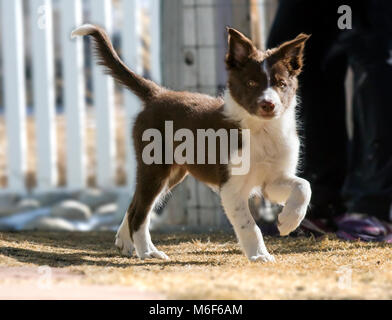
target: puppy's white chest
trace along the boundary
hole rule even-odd
[[[275,176],[285,173],[289,175],[295,174],[298,160],[299,146],[299,141],[297,136],[294,132],[292,136],[286,136],[279,132],[271,132],[264,128],[257,133],[252,135],[251,134],[250,153],[251,164],[250,167],[250,176],[256,178],[259,184],[268,180],[273,180]]]
[[[256,134],[251,135],[251,139],[250,144],[251,142],[250,150],[252,162],[255,164],[262,163],[269,163],[281,155],[285,154],[280,145],[277,145],[277,141],[272,137],[263,129]]]
[[[228,91],[225,97],[226,104],[224,113],[226,117],[240,123],[243,130],[249,130],[250,136],[250,141],[241,146],[249,151],[250,168],[249,173],[235,180],[252,186],[261,185],[269,180],[274,180],[277,176],[286,175],[295,175],[299,156],[299,141],[296,130],[296,124],[295,109],[296,99],[294,98],[291,105],[281,117],[267,121],[251,115],[235,102]]]

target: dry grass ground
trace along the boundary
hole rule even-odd
[[[105,298],[157,298],[180,299],[357,299],[392,299],[392,253],[390,245],[384,244],[354,242],[350,243],[341,241],[331,236],[318,240],[310,238],[267,238],[266,243],[278,261],[274,264],[252,264],[247,261],[240,251],[233,235],[227,234],[192,235],[188,234],[153,235],[157,245],[171,257],[171,262],[152,260],[143,262],[133,258],[129,259],[118,256],[117,252],[113,246],[114,233],[0,233],[0,297],[8,296],[4,291],[11,286],[19,285],[25,288],[32,297],[37,297],[35,288],[38,266],[47,265],[54,269],[54,274],[63,274],[53,279],[54,297],[64,297],[67,291],[63,289],[56,291],[62,285],[71,284],[84,289],[68,291],[68,296],[80,298],[83,291],[87,297],[95,297],[100,288],[106,293]]]

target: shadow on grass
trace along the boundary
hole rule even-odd
[[[120,257],[114,246],[115,232],[90,232],[86,233],[78,232],[6,232],[0,233],[0,240],[6,243],[0,249],[0,255],[12,258],[24,263],[29,263],[37,265],[46,265],[59,268],[73,266],[79,266],[83,265],[90,266],[124,268],[144,266],[162,266],[209,265],[208,262],[190,260],[181,262],[152,260],[141,261],[136,258],[130,258]],[[233,235],[223,233],[205,234],[159,234],[153,234],[154,243],[159,246],[174,246],[194,241],[196,239],[201,242],[218,241],[222,243],[233,240]],[[23,248],[16,246],[7,246],[6,242],[11,243],[19,243],[23,244]],[[211,255],[216,254],[222,254],[222,252],[206,253]],[[75,252],[58,252],[59,250],[70,251]],[[189,254],[203,254],[203,252],[198,253],[193,252]]]
[[[14,233],[0,233],[0,240],[6,243],[0,249],[0,254],[17,260],[23,263],[29,263],[37,265],[47,265],[53,267],[79,266],[83,265],[90,266],[124,268],[146,266],[161,266],[210,265],[210,263],[195,259],[181,262],[152,260],[142,261],[135,258],[129,258],[120,257],[114,246],[115,232],[64,233],[54,232],[16,232]],[[336,245],[341,242],[331,235],[333,241],[326,242],[311,238],[279,238],[266,237],[266,243],[272,254],[281,255],[327,252],[333,254],[343,252],[348,248],[356,248],[360,247],[364,249],[392,247],[390,245],[382,243],[346,242],[344,247]],[[196,240],[204,244],[208,247],[208,243],[231,243],[236,242],[235,237],[231,234],[224,233],[200,234],[174,233],[176,234],[153,234],[153,240],[157,246],[175,246],[185,243],[191,243]],[[198,256],[242,255],[241,250],[224,248],[220,251],[214,249],[204,251],[198,249],[195,244],[195,250],[189,250],[186,254]],[[13,243],[22,243],[24,247],[7,245]],[[57,252],[60,250],[69,250],[72,252]],[[44,246],[41,248],[36,248],[32,246]],[[31,244],[32,248],[27,248]]]
[[[196,261],[192,260],[188,261],[155,261],[147,260],[143,262],[135,258],[134,257],[134,262],[136,259],[139,263],[131,263],[130,266],[139,266],[143,267],[154,266],[159,266],[163,267],[170,266],[188,266],[190,265],[195,266],[199,265],[200,266],[211,266],[211,262]]]
[[[188,251],[187,253],[191,255],[198,255],[202,256],[206,255],[210,256],[229,255],[241,255],[243,254],[241,250],[237,249],[233,249],[231,250],[213,251]]]
[[[114,249],[115,236],[115,232],[102,231],[98,232],[33,232],[0,232],[0,239],[11,242],[19,242],[21,241],[33,244],[42,245],[66,249],[79,249],[98,252],[106,251]],[[179,245],[186,242],[191,242],[196,239],[202,242],[218,242],[223,243],[228,242],[236,242],[235,236],[231,233],[219,232],[213,233],[198,234],[186,233],[152,233],[153,243],[160,246]]]
[[[28,231],[30,232],[6,232],[0,233],[0,240],[11,242],[25,242],[36,245],[41,245],[55,248],[70,249],[78,249],[99,252],[107,251],[113,249],[114,249],[115,233],[113,232],[40,232]]]
[[[102,266],[125,268],[131,265],[127,263],[118,263],[100,260],[91,260],[87,257],[97,258],[101,257],[102,258],[110,257],[110,255],[103,253],[99,255],[87,253],[88,252],[64,253],[60,253],[40,251],[36,251],[27,249],[8,247],[2,247],[0,250],[0,254],[17,260],[20,262],[38,265],[46,265],[52,267],[60,268],[64,267],[85,265]]]
[[[162,266],[160,267],[173,266],[200,265],[209,265],[209,262],[197,261],[189,260],[191,261],[171,261],[151,260],[141,261],[135,257],[129,258],[120,258],[117,254],[105,253],[100,253],[100,254],[84,252],[66,253],[61,253],[38,251],[27,249],[8,247],[2,247],[0,250],[0,255],[2,255],[18,260],[19,262],[33,264],[40,266],[45,265],[55,268],[63,268],[73,266],[89,266],[108,267],[125,268],[142,266],[146,267],[151,266]],[[94,260],[94,259],[118,258],[122,260],[127,259],[127,262],[116,262],[105,260]],[[91,261],[88,257],[92,257]]]

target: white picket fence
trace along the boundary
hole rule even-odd
[[[60,4],[61,26],[61,41],[63,62],[64,102],[66,125],[66,139],[67,189],[72,191],[86,188],[85,119],[85,100],[83,43],[81,38],[70,40],[70,34],[74,28],[84,23],[97,23],[110,32],[112,28],[112,0],[91,0],[90,21],[83,21],[83,0],[58,0]],[[29,0],[32,53],[33,87],[37,136],[37,190],[41,192],[51,191],[57,188],[58,179],[57,174],[55,112],[54,37],[53,8],[52,0]],[[25,192],[26,154],[26,108],[25,85],[25,66],[24,55],[25,49],[23,7],[23,0],[0,0],[1,5],[2,37],[3,68],[5,117],[8,143],[8,187],[3,192]],[[97,186],[104,188],[115,187],[115,152],[114,111],[114,84],[112,79],[104,74],[99,67],[93,66],[93,97],[96,114],[97,140]],[[141,0],[121,0],[122,9],[125,14],[122,29],[122,50],[123,58],[130,67],[137,72],[142,72],[140,32],[140,12]],[[150,4],[151,8],[151,52],[152,78],[159,83],[161,79],[160,52],[160,0],[152,0]],[[135,164],[131,146],[130,128],[126,128],[127,138],[127,159],[128,185],[131,185],[134,178]],[[131,119],[139,109],[139,103],[134,96],[127,92],[124,101],[127,118]],[[128,126],[132,121],[127,121]]]

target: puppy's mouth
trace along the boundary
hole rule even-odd
[[[271,120],[277,118],[278,118],[278,114],[274,113],[275,114],[258,114],[259,117],[266,120]]]
[[[268,120],[276,118],[278,118],[280,114],[279,109],[273,103],[269,102],[263,102],[257,105],[256,115],[261,118]]]

